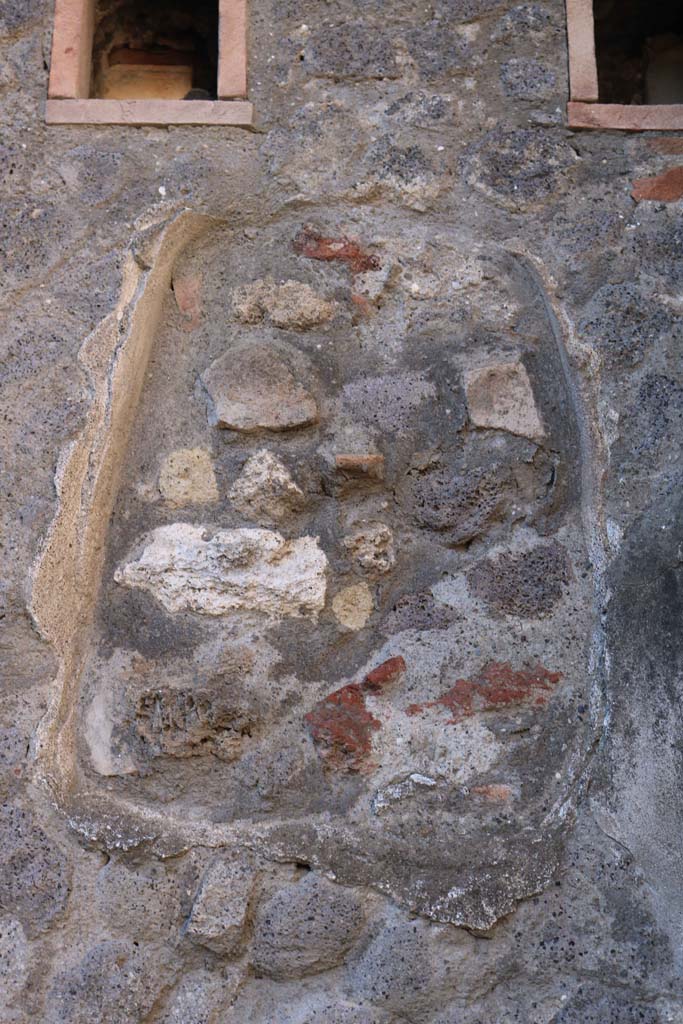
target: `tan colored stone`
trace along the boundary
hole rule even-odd
[[[180,449],[169,454],[162,465],[159,477],[159,490],[167,503],[174,507],[183,507],[189,505],[207,504],[217,501],[219,495],[213,465],[209,454],[204,448]]]
[[[344,588],[334,598],[332,604],[332,610],[338,622],[347,629],[354,631],[362,629],[367,623],[372,613],[374,605],[372,594],[367,584],[359,583]]]
[[[391,569],[395,561],[393,532],[386,524],[379,522],[368,524],[358,529],[344,539],[343,544],[360,568],[370,572],[386,573]]]
[[[295,482],[286,466],[267,449],[258,452],[249,459],[229,493],[229,497],[234,507],[247,518],[258,520],[263,518],[277,522],[302,509],[305,504],[305,497],[303,492]]]
[[[329,320],[334,312],[334,304],[324,299],[305,283],[290,280],[278,285],[271,277],[255,281],[236,290],[233,299],[235,314],[243,323],[256,323],[268,318],[276,327],[295,330],[306,330]]]
[[[315,423],[318,417],[318,410],[315,398],[296,378],[290,368],[277,352],[265,346],[260,345],[225,353],[204,372],[202,379],[213,405],[210,421],[221,428],[250,432],[262,429],[276,431],[292,429]]]
[[[190,611],[216,616],[238,610],[255,611],[273,618],[310,616],[315,618],[325,604],[327,559],[315,537],[306,536],[288,541],[278,533],[263,529],[235,529],[221,530],[184,523],[174,523],[156,529],[144,539],[139,557],[117,568],[114,579],[120,584],[149,591],[169,612]]]
[[[186,928],[186,935],[194,942],[223,955],[233,953],[239,944],[246,924],[249,901],[254,889],[257,873],[249,861],[237,859],[230,861],[218,860],[209,865],[202,879],[199,890],[194,900]]]
[[[527,371],[521,362],[508,363],[495,363],[465,373],[465,383],[467,402],[470,418],[474,426],[507,431],[513,434],[534,439],[543,437],[545,432],[537,408]]]

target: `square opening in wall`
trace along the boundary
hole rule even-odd
[[[597,65],[599,102],[609,104],[644,105],[683,104],[683,4],[678,0],[594,0],[595,42]]]
[[[91,97],[112,100],[157,99],[170,100],[215,99],[217,95],[218,65],[218,0],[102,0],[96,5],[91,86]]]

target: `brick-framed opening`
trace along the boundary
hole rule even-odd
[[[56,0],[46,118],[48,124],[110,124],[151,125],[194,124],[251,126],[254,109],[247,99],[247,0],[218,0],[218,44],[217,99],[187,101],[183,99],[110,99],[90,98],[96,6],[96,0]]]
[[[625,104],[600,102],[599,97],[594,8],[594,0],[566,0],[569,54],[570,98],[568,105],[568,122],[570,127],[577,128],[619,129],[632,131],[653,130],[683,130],[683,104]]]

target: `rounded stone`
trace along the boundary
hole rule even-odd
[[[338,623],[347,629],[354,631],[362,629],[368,621],[373,611],[373,600],[371,591],[367,584],[359,583],[344,588],[333,598],[332,609]]]
[[[311,873],[298,882],[284,886],[259,907],[255,919],[252,959],[257,973],[277,979],[294,978],[326,970],[339,964],[356,941],[365,922],[361,899],[353,890],[338,886],[317,875]]]

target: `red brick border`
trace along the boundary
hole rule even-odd
[[[634,105],[604,104],[598,102],[598,78],[595,48],[595,34],[593,0],[566,0],[570,82],[570,99],[567,110],[569,128],[613,129],[632,131],[655,130],[683,130],[683,105]]]
[[[218,101],[194,101],[186,104],[182,101],[115,101],[90,98],[90,90],[95,0],[55,0],[55,11],[46,119],[49,124],[204,124],[250,125],[253,121],[251,104],[220,101],[244,99],[247,95],[247,0],[219,0],[219,61],[217,83]]]

